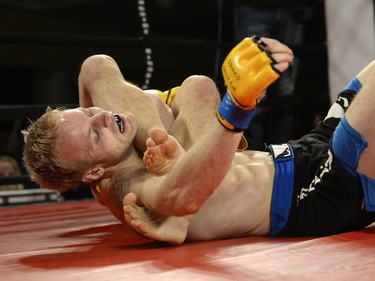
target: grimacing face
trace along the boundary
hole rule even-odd
[[[132,113],[120,114],[116,114],[97,107],[83,108],[78,108],[65,110],[61,114],[61,122],[59,126],[58,132],[60,136],[57,145],[61,157],[66,159],[74,157],[102,165],[105,168],[115,165],[125,157],[134,139],[137,129],[136,117]]]

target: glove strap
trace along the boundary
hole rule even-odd
[[[225,128],[230,130],[240,132],[238,131],[243,131],[247,129],[254,115],[255,110],[245,110],[241,108],[237,107],[230,97],[228,92],[224,95],[223,99],[218,108],[217,117],[219,121]]]

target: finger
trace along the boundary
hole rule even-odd
[[[285,53],[291,55],[293,55],[293,51],[287,46],[284,44],[283,44],[277,40],[269,38],[263,37],[260,40],[266,44],[266,49],[273,54],[276,53]]]
[[[273,59],[275,62],[275,64],[280,63],[286,62],[287,63],[292,64],[294,59],[294,56],[286,53],[275,53],[271,55]]]
[[[274,63],[273,68],[275,68],[281,73],[287,70],[290,66],[291,65],[287,62],[283,62],[279,63],[275,64]]]

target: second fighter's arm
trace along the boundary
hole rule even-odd
[[[89,107],[93,106],[98,107],[117,113],[131,112],[136,116],[138,128],[135,140],[135,144],[137,148],[144,150],[148,132],[150,128],[155,127],[165,129],[163,124],[159,116],[159,112],[154,103],[149,96],[144,93],[141,89],[125,80],[116,62],[111,57],[104,55],[96,55],[86,59],[82,65],[79,77],[79,102],[81,107]]]
[[[182,158],[174,164],[169,172],[163,175],[151,178],[138,182],[135,188],[139,192],[135,192],[141,204],[146,206],[149,209],[160,214],[181,216],[197,212],[200,207],[209,196],[214,192],[226,175],[230,167],[239,142],[242,136],[242,132],[235,132],[225,129],[219,122],[215,122],[207,133],[198,140],[196,144],[187,151]]]
[[[252,79],[257,85],[248,82],[245,78],[233,82],[224,77],[227,84],[231,83],[232,91],[230,101],[224,99],[218,109],[218,122],[214,123],[208,132],[174,165],[169,173],[152,180],[152,188],[141,188],[142,192],[138,196],[147,207],[156,212],[168,215],[184,215],[196,212],[208,197],[214,192],[226,175],[232,163],[237,147],[242,135],[241,131],[248,126],[251,120],[247,118],[246,114],[255,107],[256,101],[267,86],[273,82],[278,75],[274,68],[280,72],[284,71],[293,60],[292,53],[289,48],[275,40],[265,39],[267,45],[272,53],[272,60],[265,51],[264,47],[254,50],[249,50],[255,54],[248,55],[245,44],[249,44],[248,40],[240,44],[240,53],[236,47],[228,56],[226,62],[231,61],[231,71],[246,75],[250,72],[261,80]],[[145,181],[144,185],[151,184]],[[252,56],[258,56],[255,60]]]
[[[274,39],[266,38],[260,38],[254,36],[250,38],[246,38],[233,48],[224,61],[222,68],[223,77],[227,88],[227,93],[224,95],[223,100],[217,112],[217,116],[221,124],[229,130],[242,131],[246,129],[250,123],[254,114],[254,109],[268,86],[278,79],[281,73],[287,69],[294,59],[292,49]]]

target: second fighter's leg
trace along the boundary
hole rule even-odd
[[[359,159],[358,167],[358,171],[370,178],[375,179],[375,132],[374,128],[375,120],[375,114],[373,107],[375,103],[375,97],[374,93],[375,87],[375,80],[371,78],[375,77],[375,63],[373,62],[358,75],[358,79],[362,82],[363,86],[346,113],[346,118],[348,122],[367,142],[367,146],[362,153]]]
[[[149,137],[146,142],[147,149],[144,155],[143,160],[149,172],[155,174],[163,174],[167,173],[178,160],[184,155],[185,151],[182,147],[173,136],[169,135],[163,130],[156,128],[152,128],[149,133]]]
[[[184,148],[186,150],[190,148],[200,137],[206,133],[212,122],[216,122],[216,111],[221,99],[215,84],[210,78],[203,76],[195,75],[189,77],[182,83],[174,100],[172,105],[172,109],[176,119],[169,131],[169,134],[173,135]]]
[[[375,119],[375,115],[373,109],[373,105],[375,102],[374,88],[375,90],[375,82],[372,78],[375,74],[375,64],[372,63],[362,71],[349,85],[354,86],[358,91],[353,101],[346,112],[345,116],[335,130],[332,140],[332,150],[335,155],[341,162],[344,167],[361,181],[366,211],[375,212],[375,134],[373,126]]]
[[[374,61],[365,68],[355,77],[350,81],[341,93],[340,92],[333,104],[331,106],[324,120],[325,123],[331,122],[330,119],[339,119],[343,118],[347,110],[358,93],[361,89],[363,84],[367,81],[371,73],[371,71],[375,65]],[[333,121],[333,129],[338,125],[338,121]]]
[[[180,244],[184,242],[186,238],[189,224],[191,219],[191,215],[179,217],[161,215],[153,212],[144,207],[141,207],[136,204],[137,199],[134,193],[130,193],[123,199],[124,207],[124,217],[126,222],[137,232],[146,237],[154,240],[166,242],[174,244]]]

